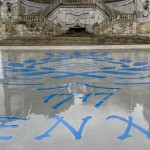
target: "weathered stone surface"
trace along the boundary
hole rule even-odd
[[[134,11],[134,5],[133,0],[122,0],[124,1],[116,2],[108,3],[107,5],[111,8],[124,13],[133,13]]]
[[[61,25],[61,29],[64,33],[65,32],[71,27],[77,26],[84,27],[85,27],[88,32],[93,33],[93,28],[92,28],[95,23],[100,23],[104,21],[107,17],[102,10],[98,9],[94,6],[89,7],[85,7],[67,6],[62,6],[57,9],[51,14],[48,16],[48,20],[56,24],[60,23],[59,24]]]
[[[138,30],[140,31],[138,32],[142,34],[146,34],[150,33],[150,22],[142,22],[144,23],[139,23]]]
[[[25,0],[21,0],[21,9],[22,13],[29,14],[35,13],[39,11],[45,9],[43,8],[47,8],[45,7],[49,5],[48,4],[44,4],[32,2]]]
[[[48,35],[52,36],[67,32],[71,28],[77,27],[78,28],[84,28],[90,33],[94,33],[95,35],[108,34],[113,34],[117,35],[124,34],[122,35],[145,34],[150,34],[150,21],[147,20],[150,18],[150,2],[143,0],[124,0],[117,2],[107,3],[107,7],[102,1],[93,0],[89,1],[84,0],[83,4],[81,0],[77,1],[67,1],[62,6],[59,0],[54,1],[56,5],[52,5],[41,3],[37,3],[26,0],[1,0],[0,13],[0,39],[8,38],[8,36],[12,37],[17,35],[21,36],[34,35]],[[110,13],[112,13],[113,16],[110,16]],[[135,14],[138,14],[139,19]],[[76,3],[79,2],[80,4]],[[106,12],[109,11],[109,13]]]

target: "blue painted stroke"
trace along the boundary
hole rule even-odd
[[[36,84],[23,84],[19,83],[21,84],[17,83],[19,84],[15,83],[5,82],[0,82],[0,84],[14,86],[42,86],[43,84],[42,83]]]
[[[110,67],[104,67],[99,70],[111,70],[117,68],[114,66]]]
[[[121,83],[117,82],[114,84],[119,85],[149,85],[150,83],[150,82],[127,82]]]
[[[46,103],[47,103],[53,98],[59,94],[52,94],[48,96],[49,97],[44,98],[43,102]]]
[[[145,67],[135,68],[124,68],[119,70],[122,70],[127,71],[140,72],[141,70],[141,72],[145,71],[149,71],[150,69],[150,67],[148,66],[143,66]]]
[[[96,93],[95,96],[103,95],[107,95],[102,99],[96,104],[95,103],[95,108],[98,108],[104,103],[113,95],[115,94],[113,93]]]
[[[11,116],[0,116],[0,120],[4,120],[0,125],[1,130],[3,128],[10,128],[14,129],[15,128],[19,128],[19,125],[6,125],[8,122],[13,121],[20,120],[21,121],[25,121],[30,119],[28,118],[18,118]],[[4,141],[10,140],[14,137],[12,136],[0,136],[0,140],[6,140]]]
[[[124,64],[120,66],[123,68],[129,68],[131,66]]]
[[[102,73],[112,74],[117,75],[135,75],[137,73],[132,72],[118,71],[99,71]],[[127,68],[126,70],[128,70]]]
[[[64,96],[62,97],[66,96],[70,96],[69,97],[62,101],[51,107],[54,109],[56,109],[65,103],[69,101],[77,95],[73,94],[62,94],[58,96]]]
[[[82,100],[83,103],[87,102],[89,97],[93,94],[92,93],[88,93],[85,95],[84,96]]]
[[[31,64],[36,62],[36,60],[32,59],[28,59],[24,61],[24,63]]]
[[[13,73],[20,72],[24,72],[22,73],[27,72],[33,72],[38,70],[26,69],[8,69],[3,71],[10,72],[15,72]]]
[[[40,67],[40,69],[45,70],[58,70],[56,68],[50,67]]]
[[[87,123],[92,117],[93,116],[88,116],[82,119],[83,120],[81,125],[80,126],[79,130],[78,131],[71,125],[66,121],[65,122],[64,117],[54,116],[55,117],[50,117],[56,120],[58,121],[49,129],[44,133],[41,135],[34,138],[37,140],[42,140],[43,138],[50,137],[50,133],[61,123],[62,124],[72,133],[76,140],[80,140],[82,138],[82,134],[85,127]]]
[[[137,62],[132,65],[134,66],[139,66],[148,65],[148,62]]]
[[[74,83],[61,86],[58,86],[50,88],[39,88],[36,90],[50,90],[61,89],[70,87],[78,85],[80,85],[93,88],[105,89],[110,90],[121,90],[121,88],[113,87],[105,87],[97,85],[86,84],[81,82],[76,82]]]
[[[38,80],[43,78],[23,78],[13,77],[15,78],[5,75],[4,76],[5,79],[18,80]]]
[[[126,140],[124,139],[131,137],[130,133],[129,135],[131,128],[132,127],[140,131],[148,137],[146,138],[149,138],[150,140],[150,132],[149,132],[143,128],[133,122],[133,118],[132,117],[128,117],[128,120],[119,116],[113,115],[110,116],[106,118],[106,120],[113,119],[117,119],[126,123],[127,123],[128,126],[127,127],[124,133],[122,134],[124,135],[119,136],[118,139],[122,140]]]
[[[9,63],[8,66],[15,67],[22,67],[25,66],[21,63]]]
[[[131,78],[133,77],[128,78],[130,77],[115,77],[116,79],[120,79],[124,80],[128,79],[128,80],[132,79],[130,80],[137,79],[141,79],[150,78],[150,75],[146,76],[136,77]]]
[[[78,73],[68,72],[61,72],[65,74],[65,75],[54,76],[50,78],[56,79],[67,78],[78,76],[85,77],[97,78],[102,79],[107,77],[100,75],[94,75],[89,72]]]
[[[110,54],[109,52],[101,52],[100,55],[102,56],[106,56]]]
[[[127,63],[131,63],[133,61],[129,59],[121,59],[120,62]]]
[[[19,75],[26,76],[35,76],[46,75],[51,74],[56,72],[47,71],[43,72],[45,71],[41,72],[34,72],[22,74]]]

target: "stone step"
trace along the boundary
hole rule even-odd
[[[50,38],[50,40],[61,40],[74,41],[82,41],[93,40],[93,38],[87,37],[56,37],[54,38]]]
[[[85,44],[89,45],[90,44],[94,44],[94,43],[89,41],[85,42],[72,42],[74,41],[70,42],[62,42],[56,41],[54,42],[49,43],[52,44],[70,44],[68,45],[72,44],[70,45],[77,44],[75,45],[81,44]]]
[[[132,36],[107,36],[91,37],[55,37],[42,36],[38,37],[16,37],[14,38],[1,41],[0,40],[0,45],[27,45],[25,46],[32,45],[68,45],[92,45],[96,44],[98,45],[121,44],[150,44],[150,37]]]
[[[72,42],[70,41],[77,42],[82,42],[91,41],[95,41],[92,39],[82,39],[76,40],[72,39],[68,40],[64,39],[53,39],[48,41],[58,41],[62,42],[60,41],[68,42]]]
[[[47,40],[51,41],[56,40],[62,40],[67,41],[65,40],[70,41],[89,41],[94,39],[90,37],[16,37],[10,40]]]
[[[14,44],[19,45],[39,45],[37,44],[41,45],[45,44],[56,45],[89,45],[94,44],[94,43],[93,39],[89,38],[91,39],[81,38],[83,39],[75,39],[77,40],[73,39],[60,38],[46,39],[30,39],[32,38],[28,39],[27,38],[25,39],[21,38],[21,39],[16,38],[14,39],[5,40],[3,41],[4,42],[0,41],[0,45],[16,45]]]

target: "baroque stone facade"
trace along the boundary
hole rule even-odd
[[[118,2],[104,3],[103,0],[56,0],[49,4],[37,3],[26,0],[0,0],[0,39],[5,39],[10,37],[19,36],[23,36],[48,35],[52,36],[57,35],[68,32],[72,28],[76,30],[83,28],[88,32],[92,34],[98,35],[105,34],[113,34],[134,35],[136,34],[141,35],[145,34],[146,36],[150,34],[149,26],[150,27],[150,0],[122,0]]]

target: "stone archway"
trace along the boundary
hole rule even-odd
[[[73,26],[69,28],[69,32],[74,33],[82,33],[80,32],[85,33],[86,33],[86,29],[81,23],[78,19],[77,22],[76,20]]]

